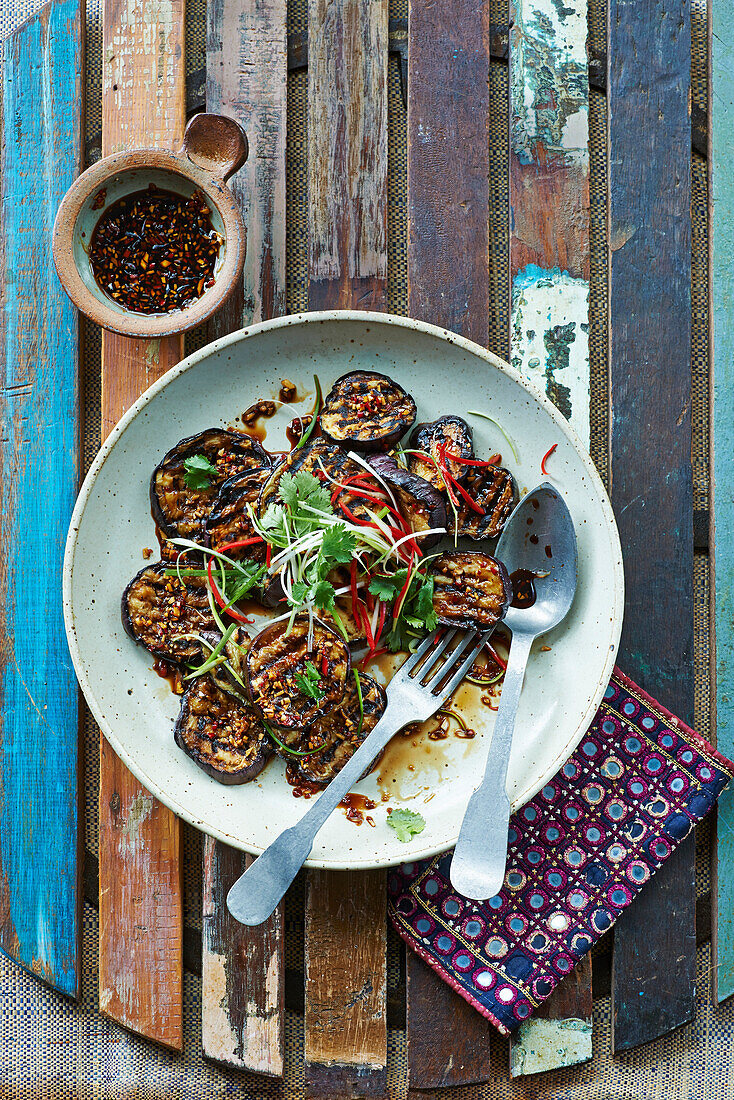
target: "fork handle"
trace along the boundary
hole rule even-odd
[[[503,883],[506,863],[510,809],[510,801],[506,789],[507,772],[517,710],[533,636],[524,633],[513,636],[498,709],[482,782],[470,798],[450,866],[450,881],[461,895],[474,900],[483,901],[497,894]]]
[[[387,744],[391,737],[410,721],[403,708],[389,701],[384,714],[357,750],[306,813],[297,823],[281,833],[232,886],[227,897],[227,907],[234,918],[247,925],[260,925],[272,914],[310,853],[316,834],[335,808]]]

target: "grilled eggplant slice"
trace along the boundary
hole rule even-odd
[[[498,466],[488,466],[480,468],[470,468],[465,487],[468,493],[484,511],[484,516],[469,508],[463,498],[457,511],[458,517],[458,535],[476,540],[496,538],[500,535],[517,502],[518,496],[513,476],[508,470]],[[454,525],[452,521],[451,533],[454,533]]]
[[[349,648],[334,631],[318,620],[314,620],[313,643],[309,648],[309,620],[306,614],[297,616],[289,634],[287,620],[271,624],[253,639],[245,661],[247,687],[252,702],[260,717],[274,726],[284,729],[302,728],[320,719],[342,701],[351,664]],[[305,685],[314,685],[305,691]]]
[[[400,467],[392,456],[388,454],[372,455],[368,461],[393,492],[401,515],[413,531],[419,532],[435,528],[446,528],[447,512],[444,497],[434,485],[419,476]],[[421,548],[427,549],[435,545],[441,538],[440,533],[421,539]]]
[[[413,398],[397,383],[385,375],[374,372],[355,371],[338,378],[325,400],[320,419],[322,433],[332,442],[364,452],[387,448],[395,444],[414,423],[417,410]]]
[[[205,579],[201,577],[183,577],[183,584],[175,574],[174,568],[169,562],[160,562],[143,568],[126,587],[122,597],[122,624],[128,635],[158,658],[175,664],[200,658],[203,649],[198,641],[181,636],[193,633],[201,634],[217,631],[217,626],[210,609]]]
[[[196,435],[183,439],[167,454],[153,472],[150,484],[150,497],[153,519],[165,536],[199,540],[204,532],[204,526],[220,487],[228,479],[242,472],[272,465],[271,458],[258,442],[247,435],[217,428],[210,428]],[[185,460],[195,455],[203,455],[217,471],[208,487],[200,490],[190,489],[185,482]]]
[[[278,466],[264,484],[258,502],[258,513],[261,517],[270,503],[280,503],[279,491],[280,481],[285,473],[294,474],[301,470],[305,470],[320,478],[331,493],[335,487],[324,477],[324,471],[335,481],[342,482],[357,475],[365,475],[364,467],[350,459],[346,452],[339,447],[322,438],[318,438],[293,451],[284,462]],[[367,517],[364,501],[360,499],[357,493],[346,489],[340,495],[337,502],[345,504],[352,514],[359,518]]]
[[[262,770],[272,754],[271,742],[264,727],[249,701],[243,697],[237,698],[221,689],[208,673],[193,680],[183,696],[181,708],[174,730],[175,743],[207,774],[221,783],[230,785],[246,783],[254,779]]]
[[[504,565],[493,557],[477,551],[445,553],[430,566],[434,581],[433,607],[440,623],[454,627],[487,629],[504,617],[512,597],[512,586]]]
[[[387,704],[385,692],[370,676],[360,672],[360,686],[362,695],[363,715],[360,729],[360,712],[359,697],[354,676],[350,676],[344,698],[339,705],[302,735],[299,747],[301,751],[317,746],[319,750],[311,755],[299,758],[299,773],[311,782],[327,785],[348,761],[367,735],[372,731],[383,714]]]
[[[248,504],[255,509],[263,486],[271,473],[271,467],[262,466],[231,477],[222,485],[205,524],[208,544],[215,551],[232,542],[245,540],[256,535],[248,511]],[[266,543],[260,542],[246,547],[237,548],[227,551],[228,555],[235,559],[247,558],[258,561],[265,560]]]
[[[448,451],[467,459],[473,458],[473,436],[471,427],[461,417],[453,415],[443,415],[433,422],[417,425],[410,438],[411,447],[429,453],[435,461],[446,466],[447,470],[457,481],[463,482],[466,478],[469,467],[447,456],[444,463],[442,456],[442,448],[445,444]],[[427,459],[417,455],[409,455],[409,471],[428,481],[438,490],[445,491],[445,481],[434,464]]]

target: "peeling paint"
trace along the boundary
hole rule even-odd
[[[122,838],[120,846],[121,853],[135,854],[143,849],[143,838],[140,831],[144,822],[151,816],[154,804],[153,797],[140,791],[134,798],[125,816],[125,820],[122,826]]]
[[[529,265],[515,276],[512,291],[512,365],[537,385],[572,423],[588,447],[590,403],[589,392],[588,283],[557,269],[546,271],[534,265]]]
[[[527,1075],[561,1067],[575,1065],[592,1059],[592,1024],[588,1020],[573,1018],[554,1020],[538,1018],[521,1024],[511,1050],[511,1077]]]

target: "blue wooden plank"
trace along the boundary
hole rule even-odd
[[[730,757],[734,750],[734,441],[734,185],[734,9],[720,1],[711,7],[711,73],[709,101],[711,136],[709,171],[711,268],[712,402],[712,495],[713,529],[710,543],[715,579],[710,590],[714,608],[715,648],[715,668],[714,713],[717,747]],[[718,805],[713,936],[716,998],[720,1002],[734,994],[734,792],[731,788],[723,792]]]
[[[610,453],[611,494],[624,554],[627,595],[619,665],[685,722],[693,724],[693,526],[691,453],[690,284],[691,275],[690,156],[690,6],[687,0],[649,0],[642,16],[639,0],[610,0],[608,11],[609,284],[609,364],[612,407]],[[695,990],[695,843],[690,836],[655,877],[615,929],[613,984],[614,1051],[635,1048],[693,1018]]]
[[[4,79],[2,179],[2,311],[0,325],[4,365],[0,403],[2,422],[2,563],[0,581],[0,949],[63,992],[75,996],[79,993],[78,726],[78,690],[65,640],[61,602],[61,571],[66,531],[79,482],[78,320],[56,277],[51,256],[51,231],[58,204],[80,169],[84,0],[59,0],[47,6],[3,43]]]

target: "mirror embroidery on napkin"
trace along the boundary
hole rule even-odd
[[[511,817],[506,877],[500,894],[483,904],[468,900],[455,892],[448,879],[451,853],[395,869],[389,877],[389,911],[399,935],[454,988],[506,1035],[531,1015],[623,911],[694,826],[707,814],[734,772],[734,765],[616,669],[595,719],[573,755],[535,797]]]

